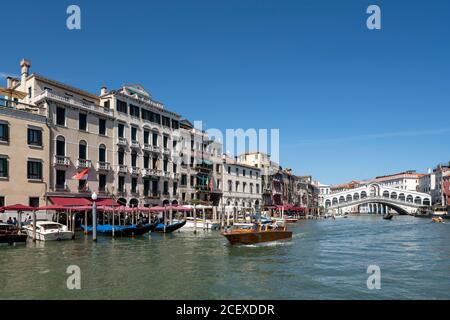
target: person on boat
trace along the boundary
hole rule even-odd
[[[11,217],[9,217],[7,221],[7,224],[11,224],[12,226],[13,222],[13,221]]]

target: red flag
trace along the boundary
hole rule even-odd
[[[71,178],[78,180],[87,180],[89,171],[89,169],[85,169],[74,176]]]

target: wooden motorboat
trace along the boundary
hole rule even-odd
[[[292,232],[287,230],[287,228],[278,226],[268,225],[255,224],[250,228],[241,228],[223,232],[222,235],[226,237],[230,244],[247,244],[245,245],[267,242],[290,239],[292,238]]]
[[[292,218],[285,218],[285,222],[291,224],[295,223],[300,219]]]
[[[0,244],[5,244],[12,245],[16,243],[22,243],[26,242],[27,236],[27,234],[21,232],[16,226],[9,224],[4,223],[0,223]]]

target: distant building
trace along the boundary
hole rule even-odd
[[[408,170],[410,171],[406,171],[389,175],[381,176],[377,177],[370,182],[373,183],[377,183],[384,186],[391,187],[403,190],[414,191],[418,191],[420,182],[419,183],[420,178],[424,176],[424,174],[417,173],[413,170]]]

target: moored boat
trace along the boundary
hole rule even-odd
[[[247,228],[241,228],[229,230],[222,232],[222,235],[226,237],[230,244],[245,244],[245,245],[289,239],[293,238],[292,237],[292,232],[288,231],[286,227],[282,227],[275,225],[267,225],[255,224],[251,227]]]
[[[110,236],[119,237],[139,236],[149,232],[157,224],[148,224],[126,225],[119,225],[103,224],[97,226],[97,234],[106,236]],[[94,227],[90,226],[86,226],[82,224],[81,228],[89,233],[92,233]],[[114,234],[113,232],[114,229]]]
[[[0,223],[0,244],[6,244],[10,245],[18,243],[22,243],[26,242],[27,237],[27,233],[22,233],[16,226],[9,224],[4,223]]]
[[[186,225],[186,220],[182,220],[184,221],[178,221],[171,224],[158,223],[151,226],[151,232],[162,233],[171,233],[181,228]]]
[[[69,240],[73,238],[73,233],[68,230],[67,226],[56,222],[50,221],[36,221],[36,240],[44,241],[65,240]],[[34,227],[32,222],[28,225],[24,227],[29,237],[32,238],[34,237]]]
[[[207,219],[204,221],[201,219],[197,218],[196,221],[196,226],[197,230],[203,230],[201,229],[208,230],[218,230],[220,227],[220,223],[216,222],[212,222],[212,221]],[[195,222],[193,217],[187,217],[185,221],[186,221],[186,223],[182,230],[185,230],[189,229],[191,230],[195,229]]]

